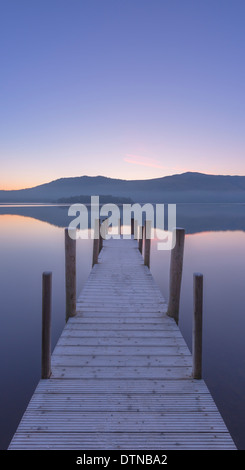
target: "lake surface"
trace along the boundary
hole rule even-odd
[[[203,376],[238,448],[245,449],[245,344],[244,340],[245,320],[245,206],[237,204],[205,205],[184,205],[177,210],[177,225],[186,227],[184,264],[180,311],[180,328],[190,349],[192,338],[192,283],[193,273],[198,271],[204,273]],[[0,449],[6,449],[40,378],[41,362],[41,293],[42,271],[53,271],[52,345],[54,347],[65,324],[65,296],[64,227],[69,221],[66,208],[50,206],[6,207],[0,207],[0,301],[1,317],[0,340],[1,365],[0,412]],[[168,290],[170,251],[157,251],[155,239],[152,243],[151,258],[151,271],[164,296],[168,300]],[[92,240],[77,241],[77,289],[79,294],[91,269],[92,251]]]

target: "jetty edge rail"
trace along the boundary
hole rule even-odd
[[[9,450],[20,449],[104,450],[157,449],[175,450],[188,449],[237,449],[204,381],[192,378],[192,357],[174,318],[167,315],[167,305],[140,253],[136,240],[111,239],[103,242],[103,247],[76,303],[76,316],[69,317],[51,358],[51,375],[49,379],[41,379],[34,393],[9,446]]]

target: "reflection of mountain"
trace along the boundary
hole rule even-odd
[[[59,227],[64,227],[68,226],[72,219],[72,218],[68,216],[68,206],[34,206],[36,205],[30,206],[23,206],[19,205],[14,207],[8,206],[0,207],[0,214],[7,214],[18,215],[26,217],[30,217]]]
[[[187,233],[193,233],[207,231],[240,230],[245,231],[245,204],[177,204],[177,225],[185,228]],[[21,215],[27,217],[31,217],[51,224],[60,227],[67,227],[73,218],[68,216],[68,206],[32,206],[27,206],[29,207],[19,206],[12,207],[10,206],[0,207],[0,214],[12,214]]]
[[[185,228],[187,233],[192,233],[208,231],[240,230],[245,231],[245,204],[214,204],[177,204],[177,225]]]
[[[170,202],[174,203],[181,202],[245,202],[245,176],[227,176],[209,175],[188,172],[178,175],[174,175],[156,179],[128,181],[119,179],[106,178],[101,176],[93,177],[86,176],[71,178],[64,178],[32,188],[13,191],[0,191],[0,202],[49,202],[56,201],[61,198],[73,197],[79,194],[88,195],[103,195],[110,194],[119,197],[127,197],[137,202]]]
[[[133,203],[132,199],[125,197],[120,197],[109,195],[101,195],[99,198],[99,203],[102,204],[118,204],[116,205],[123,204],[133,204]],[[91,204],[91,198],[88,194],[87,196],[83,195],[79,195],[79,196],[66,197],[58,199],[57,203],[62,204],[66,203],[73,204],[79,203],[84,204]]]

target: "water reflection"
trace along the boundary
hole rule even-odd
[[[245,231],[245,204],[231,204],[227,203],[213,204],[200,203],[196,204],[177,204],[177,226],[185,227],[186,233],[194,233],[207,231],[241,230]],[[0,205],[0,215],[5,214],[20,215],[33,218],[42,221],[47,222],[52,225],[59,227],[67,227],[73,218],[68,216],[68,205],[9,205]],[[88,209],[90,213],[89,205]]]
[[[64,230],[28,217],[13,215],[0,215],[0,257],[1,261],[0,276],[0,302],[1,310],[0,353],[2,358],[0,374],[4,379],[1,385],[0,415],[1,413],[0,448],[6,448],[16,428],[24,410],[40,377],[41,351],[41,281],[43,271],[53,271],[52,343],[54,347],[65,324],[65,287],[64,234]],[[92,247],[91,240],[77,240],[77,288],[79,293],[91,269]]]
[[[203,346],[203,376],[238,447],[244,450],[245,446],[245,409],[244,404],[245,370],[244,366],[245,354],[244,334],[245,324],[245,317],[244,313],[245,297],[244,281],[245,277],[245,233],[240,231],[228,232],[207,232],[186,236],[180,310],[180,321],[179,326],[191,351],[192,343],[193,285],[193,272],[202,272],[204,276]],[[170,252],[157,252],[155,240],[152,245],[151,268],[153,274],[166,299],[168,291]]]

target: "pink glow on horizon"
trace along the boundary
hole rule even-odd
[[[150,167],[157,168],[165,170],[177,171],[178,172],[184,172],[190,171],[186,168],[182,168],[172,167],[163,166],[159,160],[152,158],[144,157],[131,154],[127,154],[125,158],[124,156],[124,161],[128,162],[128,163],[140,165]]]

